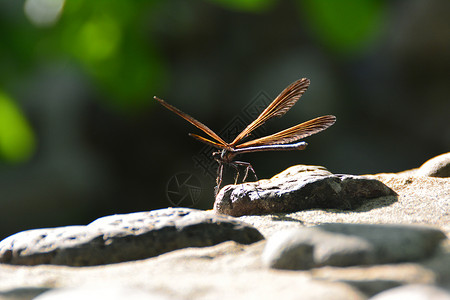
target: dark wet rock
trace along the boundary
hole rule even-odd
[[[416,171],[416,175],[420,176],[439,177],[450,177],[450,152],[448,153],[442,154],[433,158],[432,158],[427,161]]]
[[[395,192],[378,180],[361,176],[333,174],[323,167],[298,165],[289,168],[268,180],[226,186],[218,193],[214,206],[214,212],[236,216],[279,213],[288,213],[315,208],[332,208],[346,210],[351,210],[357,208],[373,199],[386,196],[396,196]]]
[[[440,242],[446,238],[445,234],[441,231],[432,227],[404,225],[346,224],[324,224],[309,228],[302,228],[289,230],[273,235],[268,241],[264,250],[263,257],[264,264],[272,268],[285,269],[305,269],[323,266],[342,266],[365,265],[392,263],[411,261],[419,261],[429,257],[434,253]],[[311,248],[311,255],[304,255],[305,249]]]
[[[76,266],[82,266],[108,264],[140,259],[151,257],[174,250],[189,247],[202,247],[214,245],[225,241],[232,240],[242,244],[251,244],[264,238],[258,230],[234,218],[198,210],[182,208],[170,208],[159,210],[103,217],[85,226],[72,226],[31,230],[21,232],[7,238],[0,242],[0,263],[26,265],[49,264]]]

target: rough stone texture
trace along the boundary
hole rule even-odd
[[[434,300],[450,300],[450,292],[441,288],[438,288],[434,286],[426,285],[409,285],[405,286],[394,288],[381,293],[370,299],[373,300],[396,300],[401,299]]]
[[[181,249],[143,260],[116,264],[79,268],[75,267],[45,265],[33,266],[23,266],[0,264],[0,299],[31,299],[41,292],[55,288],[82,288],[86,285],[98,287],[107,286],[119,286],[158,295],[163,295],[173,299],[299,299],[364,299],[395,287],[416,284],[450,289],[450,242],[447,238],[441,245],[433,256],[424,260],[410,262],[344,267],[325,266],[301,271],[276,270],[265,267],[261,258],[266,243],[265,239],[249,246],[230,241],[209,247]],[[252,224],[268,238],[283,229],[302,228],[327,223],[413,224],[426,225],[440,229],[450,236],[450,178],[442,178],[417,176],[410,172],[399,174],[382,174],[366,176],[381,181],[398,194],[398,201],[392,201],[392,197],[383,197],[367,202],[355,210],[322,209],[257,216],[244,216],[239,219]]]
[[[299,228],[277,233],[268,240],[262,257],[265,264],[270,267],[280,269],[305,269],[327,265],[332,266],[348,266],[366,264],[380,264],[410,261],[417,261],[432,256],[442,240],[446,238],[444,233],[434,228],[421,226],[391,225],[345,224],[324,224],[311,228]]]
[[[278,271],[269,271],[261,266],[260,255],[264,245],[264,240],[249,246],[230,241],[212,247],[202,248],[189,248],[171,252],[152,258],[135,262],[80,268],[44,265],[31,267],[25,266],[0,265],[0,294],[15,287],[34,287],[38,286],[50,288],[92,287],[113,286],[143,290],[149,293],[163,294],[171,299],[286,299],[340,299],[345,300],[349,299],[362,300],[367,298],[355,288],[345,283],[316,280],[307,273]]]
[[[391,196],[394,202],[396,193],[378,180],[361,176],[345,175],[335,175],[327,171],[324,167],[314,166],[296,165],[267,180],[236,185],[228,185],[221,189],[216,198],[214,205],[214,212],[233,216],[254,215],[281,213],[288,213],[315,208],[332,208],[348,210],[355,209],[368,202],[380,197]]]
[[[211,246],[229,240],[233,240],[246,245],[263,239],[262,235],[254,228],[233,218],[193,209],[179,208],[168,208],[159,210],[121,215],[114,215],[101,218],[85,226],[72,226],[24,231],[9,237],[0,242],[0,262],[5,263],[26,265],[49,264],[79,266],[99,265],[147,258],[181,248]]]
[[[450,177],[450,152],[448,153],[442,154],[426,161],[416,172],[416,175],[420,176],[441,177]]]
[[[286,214],[274,214],[258,216],[243,216],[238,219],[255,226],[267,238],[276,232],[285,229],[316,225],[324,223],[345,223],[372,224],[422,224],[440,228],[450,238],[450,178],[421,177],[392,174],[365,175],[365,176],[380,180],[398,194],[398,201],[392,201],[392,197],[381,197],[368,202],[353,211],[334,209],[314,209]]]
[[[404,263],[342,268],[330,267],[315,268],[309,271],[297,271],[269,270],[262,265],[260,257],[266,242],[265,240],[249,245],[243,245],[230,241],[211,247],[182,249],[141,261],[84,268],[45,265],[32,267],[22,266],[0,265],[0,297],[6,294],[10,295],[17,287],[33,289],[37,287],[48,289],[54,288],[91,286],[100,287],[105,285],[127,287],[154,293],[161,293],[174,299],[273,299],[277,297],[296,300],[301,294],[301,299],[362,299],[393,287],[408,284],[444,285],[450,281],[442,281],[443,276],[436,270],[436,265],[440,265],[443,273],[449,273],[450,261],[449,251],[421,264]],[[358,289],[366,293],[363,297]]]

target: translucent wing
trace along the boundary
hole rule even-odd
[[[279,117],[283,115],[296,103],[306,90],[310,83],[309,79],[303,78],[293,83],[283,90],[267,108],[250,124],[238,135],[230,145],[234,146],[240,142],[244,138],[250,134],[255,129],[260,126],[268,120],[274,117]]]
[[[167,103],[163,100],[158,98],[155,95],[154,99],[161,103],[163,106],[175,113],[189,122],[201,130],[209,136],[218,142],[221,145],[226,146],[229,145],[214,132],[205,125],[197,120],[190,116],[173,106]]]
[[[274,134],[253,140],[246,142],[235,147],[237,149],[262,145],[269,145],[284,144],[291,143],[309,136],[313,135],[326,129],[335,123],[337,117],[330,115],[319,117],[297,125],[287,129]]]

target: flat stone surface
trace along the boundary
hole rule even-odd
[[[254,228],[236,219],[226,216],[198,210],[182,208],[169,208],[145,212],[109,216],[101,218],[85,226],[72,226],[24,231],[11,236],[0,242],[0,262],[5,263],[27,265],[48,264],[78,266],[83,266],[107,264],[147,258],[178,249],[189,247],[200,247],[211,246],[229,240],[233,240],[246,245],[263,239],[262,235]]]
[[[446,237],[444,233],[434,228],[421,226],[395,225],[345,224],[323,224],[310,228],[303,228],[293,229],[278,233],[272,236],[268,241],[262,256],[263,262],[270,267],[280,269],[305,269],[324,266],[346,266],[370,264],[381,264],[411,261],[418,261],[432,256],[440,244]]]
[[[229,185],[222,188],[216,197],[214,205],[214,212],[234,216],[271,214],[278,213],[288,213],[315,208],[332,208],[348,210],[353,210],[368,202],[380,197],[391,196],[391,202],[395,201],[396,193],[377,179],[360,176],[346,175],[336,175],[329,172],[324,167],[314,166],[297,165],[289,168],[268,180],[263,180],[236,185]]]

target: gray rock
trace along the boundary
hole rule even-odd
[[[26,265],[49,264],[76,266],[82,266],[108,264],[147,258],[178,249],[188,247],[202,247],[214,245],[225,241],[232,240],[242,244],[250,244],[264,238],[257,229],[231,217],[220,215],[216,215],[211,212],[182,208],[170,208],[153,211],[103,217],[85,226],[73,226],[23,231],[7,238],[0,242],[0,263]]]
[[[329,233],[315,228],[302,228],[285,231],[274,235],[268,240],[262,256],[263,263],[267,266],[272,268],[297,270],[308,269],[315,267],[327,265],[336,266],[345,266],[356,265],[362,260],[367,260],[367,256],[371,251],[371,245],[364,240],[353,237]],[[308,249],[308,252],[302,249]]]
[[[369,299],[374,300],[392,300],[403,299],[426,300],[450,300],[450,292],[441,288],[435,286],[427,285],[418,285],[409,285],[393,288],[380,293]]]
[[[314,253],[314,244],[311,240],[315,230],[306,229],[306,234],[303,229],[299,230],[287,230],[274,235],[267,242],[262,255],[262,261],[266,266],[277,269],[302,270],[310,269],[315,266]],[[308,233],[312,233],[309,236]]]
[[[375,198],[386,196],[396,196],[395,192],[378,180],[361,176],[345,175],[335,175],[327,171],[324,167],[314,166],[297,165],[289,168],[268,180],[264,180],[236,185],[228,185],[221,189],[216,198],[214,205],[214,212],[236,216],[279,213],[288,213],[315,208],[333,208],[347,210],[354,209]]]
[[[35,297],[52,289],[48,287],[21,287],[19,288],[15,288],[4,291],[0,291],[0,300],[22,300],[35,299]]]
[[[340,234],[353,237],[364,240],[370,244],[372,253],[366,258],[367,262],[361,262],[371,264],[375,263],[379,264],[421,260],[431,256],[442,241],[446,239],[446,235],[440,230],[436,228],[427,226],[411,225],[379,224],[333,224],[322,224],[315,227],[319,229],[331,233]]]
[[[419,176],[442,177],[450,177],[450,152],[435,157],[430,159],[423,164],[415,173]]]
[[[267,266],[280,269],[305,269],[323,266],[344,266],[391,263],[410,261],[417,261],[428,257],[432,255],[442,240],[446,238],[445,234],[439,230],[434,228],[405,225],[380,225],[358,224],[323,224],[310,228],[301,228],[285,231],[274,235],[268,240],[262,256],[263,263]]]
[[[384,280],[380,279],[364,280],[358,279],[360,280],[341,280],[339,281],[350,285],[356,288],[361,292],[368,296],[372,296],[386,290],[398,287],[403,285],[403,283],[399,281],[395,280]]]
[[[56,287],[63,289],[88,285],[96,287],[105,286],[121,286],[178,299],[299,299],[364,299],[396,286],[416,284],[436,285],[450,287],[450,240],[443,241],[433,256],[420,261],[388,264],[361,265],[346,267],[323,266],[305,271],[288,271],[268,270],[262,263],[261,257],[267,242],[263,240],[249,245],[245,245],[230,241],[209,247],[195,248],[184,248],[144,260],[79,268],[49,265],[23,266],[0,264],[0,299],[18,299],[13,296],[25,295],[24,299],[31,299],[37,294]],[[318,209],[285,214],[240,217],[241,220],[252,225],[269,238],[275,234],[287,229],[310,227],[325,223],[419,224],[439,228],[450,236],[449,216],[450,206],[449,184],[450,178],[438,178],[398,174],[378,174],[371,176],[383,182],[399,194],[397,202],[390,202],[391,197],[382,197],[368,203],[355,211],[329,210]],[[335,234],[330,230],[316,228],[325,234]]]

